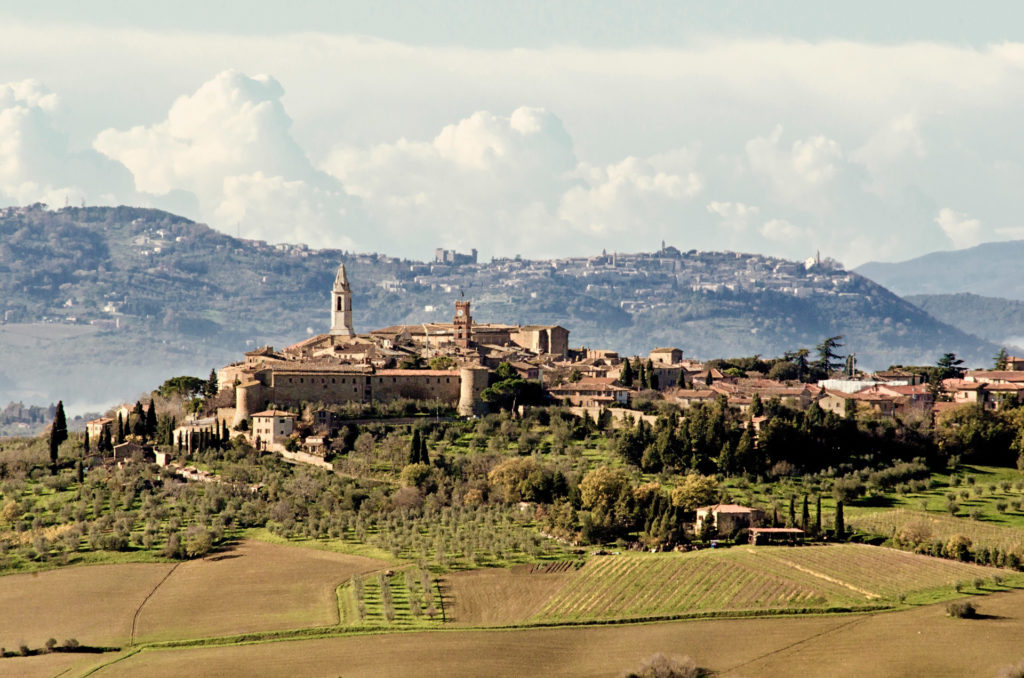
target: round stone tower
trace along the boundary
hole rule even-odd
[[[456,412],[461,416],[474,416],[486,413],[487,407],[481,396],[483,390],[487,388],[489,372],[487,368],[479,366],[468,366],[460,369],[460,397]]]
[[[258,381],[255,380],[239,384],[235,387],[236,405],[234,417],[231,424],[232,428],[237,429],[241,423],[249,418],[255,409],[259,408],[260,404],[259,401],[261,396],[262,384]]]

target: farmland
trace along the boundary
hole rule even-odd
[[[30,574],[0,576],[0,609],[24,611],[18,615],[3,615],[0,621],[0,645],[11,649],[23,644],[39,649],[50,636],[60,641],[71,638],[93,646],[126,646],[133,642],[145,642],[332,625],[339,621],[335,589],[344,579],[383,567],[382,561],[309,549],[245,541],[230,550],[201,559],[178,564],[136,564],[81,566]]]
[[[102,678],[142,675],[184,675],[199,665],[206,676],[260,675],[267,676],[345,676],[349,678],[416,675],[425,678],[463,676],[515,677],[540,674],[565,678],[618,675],[657,651],[693,656],[698,665],[723,674],[769,678],[797,675],[862,676],[995,676],[1000,669],[1024,658],[1019,639],[1024,636],[1024,590],[994,594],[979,600],[987,619],[963,620],[948,618],[942,605],[930,605],[886,614],[701,620],[647,624],[511,630],[469,630],[330,638],[220,647],[144,651],[104,667],[93,675]]]
[[[457,622],[478,624],[561,623],[726,614],[730,613],[817,612],[839,609],[870,609],[951,594],[955,583],[999,576],[1000,570],[865,545],[847,544],[819,547],[747,547],[686,553],[610,555],[593,557],[580,567],[552,573],[536,568],[519,568],[505,577],[463,572],[449,577]],[[480,600],[502,600],[502,594],[522,590],[524,594],[518,603],[479,604]],[[504,618],[495,610],[509,610]]]
[[[933,540],[946,541],[957,535],[966,536],[975,548],[998,549],[1003,552],[1016,553],[1024,551],[1024,530],[984,521],[971,520],[938,513],[917,511],[906,509],[894,509],[883,511],[859,514],[849,520],[849,524],[856,529],[878,535],[898,537],[912,531],[914,540],[922,542]]]

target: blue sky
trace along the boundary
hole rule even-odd
[[[891,3],[357,2],[300,3],[70,2],[0,4],[0,203],[142,204],[171,210],[242,236],[427,258],[435,246],[476,247],[486,256],[559,256],[656,248],[662,239],[684,249],[734,249],[802,258],[818,249],[852,266],[871,259],[897,260],[935,250],[1024,237],[1019,186],[1024,178],[1024,140],[1018,132],[1024,98],[1024,9],[1006,3]]]

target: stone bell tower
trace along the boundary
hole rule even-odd
[[[469,346],[472,338],[472,318],[470,314],[470,301],[458,301],[455,303],[456,309],[456,313],[453,322],[453,337],[456,345],[464,348]]]
[[[352,295],[344,264],[342,261],[338,268],[331,295],[331,319],[330,334],[337,336],[354,336],[352,317]]]

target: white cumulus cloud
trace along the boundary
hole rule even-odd
[[[123,168],[92,151],[75,152],[69,149],[66,135],[61,131],[55,118],[60,106],[59,97],[34,79],[0,84],[0,201],[21,204],[39,201],[60,207],[66,200],[76,203],[83,200],[108,202],[118,196],[126,197],[131,194],[130,176]]]
[[[981,222],[977,219],[971,218],[967,215],[948,208],[944,208],[939,211],[935,221],[948,237],[955,247],[959,249],[973,246],[981,242]]]
[[[808,238],[810,234],[808,231],[797,226],[784,219],[771,219],[762,224],[759,229],[760,233],[769,240],[780,242],[791,241]]]
[[[594,165],[578,161],[572,139],[557,115],[540,108],[520,107],[507,116],[482,110],[442,128],[431,141],[410,141],[405,139],[361,149],[342,146],[331,151],[322,167],[343,182],[349,192],[362,198],[368,212],[410,253],[423,252],[438,244],[507,253],[516,252],[531,256],[553,255],[563,252],[585,253],[599,247],[636,246],[636,236],[650,235],[652,242],[679,221],[677,208],[702,190],[702,177],[692,169],[692,157],[681,151],[645,158],[629,157],[610,164]],[[600,238],[587,241],[580,236]]]
[[[96,136],[93,148],[125,165],[132,172],[137,190],[159,196],[179,191],[194,195],[198,206],[197,217],[229,231],[237,230],[246,236],[275,240],[301,239],[315,246],[352,246],[365,226],[357,205],[337,181],[314,168],[304,152],[291,135],[291,121],[281,101],[285,89],[272,77],[263,75],[250,76],[227,69],[199,87],[198,91],[175,100],[164,120],[148,126],[140,125],[127,130],[106,129]]]
[[[788,149],[782,144],[783,126],[777,125],[767,137],[757,137],[748,141],[745,147],[747,160],[752,171],[767,179],[777,202],[815,211],[823,209],[828,203],[828,189],[843,165],[843,153],[839,143],[821,134],[794,141]]]

